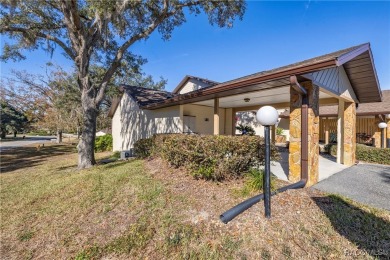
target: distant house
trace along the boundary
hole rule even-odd
[[[345,145],[339,146],[337,161],[347,165],[355,164],[356,128],[356,106],[360,112],[366,103],[382,102],[383,98],[376,73],[370,44],[366,43],[285,66],[253,74],[221,83],[195,76],[185,76],[178,86],[171,92],[147,89],[134,86],[121,86],[122,95],[113,101],[109,114],[112,118],[113,149],[120,151],[132,150],[137,140],[161,133],[180,133],[210,135],[235,135],[237,121],[244,121],[240,115],[249,116],[254,120],[254,112],[263,106],[270,105],[278,109],[281,115],[279,126],[285,129],[290,141],[289,152],[289,179],[298,180],[303,164],[310,168],[304,171],[313,175],[309,181],[309,186],[318,180],[318,143],[322,138],[321,123],[324,117],[320,116],[323,107],[337,105],[338,129],[337,142]],[[308,144],[310,151],[302,154],[303,144]],[[285,111],[289,111],[289,117],[282,116]],[[328,120],[334,116],[333,112],[328,115]],[[261,134],[262,130],[260,125],[257,134]],[[304,160],[303,155],[309,157]],[[386,112],[377,110],[382,114]]]

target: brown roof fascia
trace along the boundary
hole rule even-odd
[[[151,104],[141,108],[146,109],[156,109],[174,105],[178,104],[181,101],[185,101],[190,100],[196,97],[202,97],[202,100],[206,100],[213,97],[213,95],[217,97],[220,96],[225,96],[223,95],[217,95],[223,92],[235,89],[266,82],[283,78],[288,77],[293,75],[297,75],[337,66],[335,57],[327,60],[318,63],[306,65],[299,67],[276,72],[263,75],[257,75],[253,77],[241,79],[236,81],[232,81],[224,83],[202,90],[202,89],[190,95],[183,94],[164,101],[163,102]]]
[[[112,118],[113,117],[120,102],[123,95],[122,93],[120,96],[115,97],[112,99],[112,103],[110,108],[108,112],[108,117]]]

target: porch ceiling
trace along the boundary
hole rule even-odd
[[[260,106],[278,104],[285,104],[290,102],[290,85],[286,86],[247,93],[234,95],[233,96],[223,97],[219,99],[219,108],[235,108],[253,106]],[[213,107],[214,103],[213,99],[208,100],[192,103],[192,104],[208,106]],[[333,97],[324,92],[320,91],[320,99],[331,98]],[[249,102],[244,101],[245,98],[250,98]]]

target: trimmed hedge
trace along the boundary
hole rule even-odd
[[[236,178],[242,177],[244,173],[249,171],[249,169],[264,164],[264,151],[265,147],[263,138],[256,136],[206,136],[175,134],[169,135],[156,135],[148,139],[143,139],[136,142],[134,148],[136,156],[141,158],[145,158],[152,155],[161,157],[174,167],[184,167],[190,171],[195,178],[200,178],[220,181],[220,180]],[[274,145],[271,145],[271,157],[273,161],[279,159],[279,155]]]
[[[390,148],[386,148],[384,149],[371,147],[364,145],[359,144],[357,145],[356,154],[356,159],[359,160],[367,162],[382,164],[390,165]]]
[[[96,137],[95,142],[95,152],[112,151],[113,147],[113,140],[112,135],[108,134],[107,134],[103,136]]]
[[[372,147],[362,144],[357,144],[356,149],[356,159],[359,160],[366,162],[372,163],[376,163],[381,164],[390,165],[390,148],[384,148],[386,149]],[[334,156],[337,156],[337,144],[330,144],[325,147],[325,148],[327,152]]]

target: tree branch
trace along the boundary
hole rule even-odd
[[[95,99],[95,103],[98,104],[103,99],[106,87],[108,82],[111,78],[119,66],[124,54],[130,46],[140,39],[148,37],[165,19],[173,15],[180,10],[186,7],[197,5],[200,3],[199,1],[191,2],[179,5],[176,6],[172,11],[168,12],[169,5],[169,1],[165,0],[163,8],[161,14],[148,26],[146,30],[140,33],[135,35],[128,40],[124,43],[122,45],[118,50],[114,59],[110,66],[107,70],[98,88],[98,93]]]
[[[36,35],[37,37],[49,40],[54,42],[60,46],[66,53],[68,56],[74,60],[75,58],[75,56],[72,50],[62,41],[58,38],[49,34],[46,34],[41,32],[37,32]],[[30,29],[23,28],[17,27],[4,26],[0,31],[1,32],[15,32],[28,34],[30,30]]]

